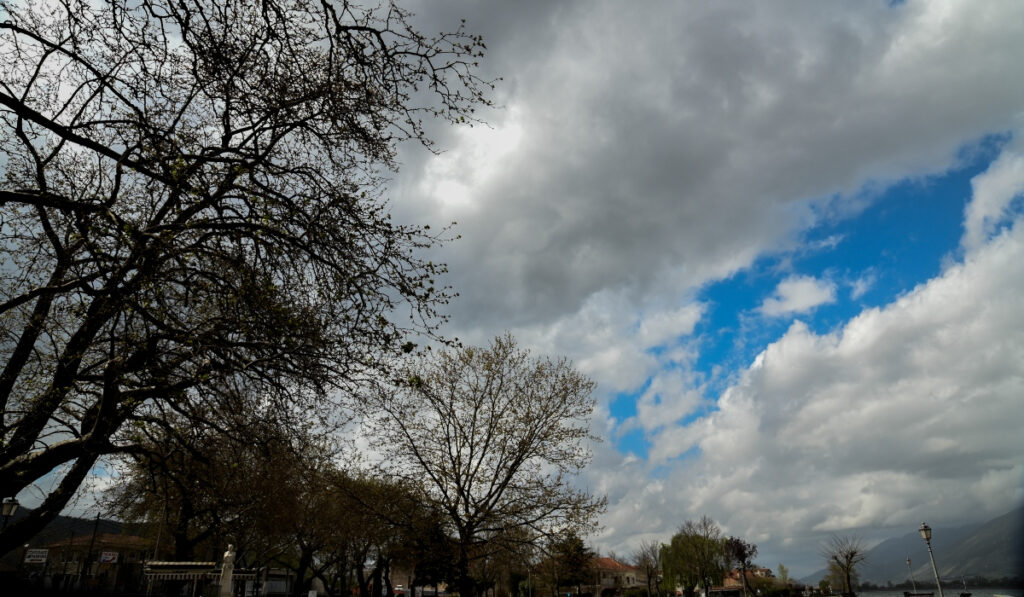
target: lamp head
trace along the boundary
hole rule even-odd
[[[926,542],[930,542],[932,534],[932,529],[926,523],[922,522],[921,527],[920,525],[919,531],[922,537]]]
[[[16,498],[10,497],[12,498],[4,498],[2,505],[2,515],[5,519],[14,515],[20,505]]]

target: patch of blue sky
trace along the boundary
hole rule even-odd
[[[611,441],[618,451],[623,454],[632,454],[646,460],[651,445],[650,438],[644,430],[636,427],[629,427],[625,431],[612,435]],[[641,396],[648,391],[652,380],[648,380],[643,387],[636,391],[619,393],[609,406],[609,410],[620,426],[626,419],[637,415],[637,403]],[[715,408],[715,404],[711,402],[706,402],[676,421],[664,421],[665,425],[672,424],[685,426],[695,421]],[[657,398],[661,400],[671,400],[675,397],[662,395]]]
[[[615,446],[618,451],[623,454],[632,454],[638,457],[646,460],[651,444],[643,429],[634,428],[619,436],[615,440]]]
[[[631,391],[618,393],[609,405],[609,412],[616,420],[620,424],[627,419],[636,415],[637,411],[636,405],[641,396],[646,392],[650,385],[651,381],[649,378],[641,388]]]
[[[971,179],[989,167],[1009,138],[1005,135],[987,137],[960,150],[958,167],[942,175],[900,181],[879,193],[866,207],[851,217],[823,217],[815,227],[804,232],[800,250],[762,257],[748,268],[702,289],[697,298],[707,304],[705,316],[695,329],[700,353],[694,366],[706,379],[708,396],[714,400],[767,345],[778,338],[797,318],[818,334],[834,331],[866,308],[884,305],[941,273],[944,261],[957,253],[963,229],[963,211],[971,196]],[[779,282],[791,275],[810,276],[835,285],[835,300],[803,312],[768,318],[757,310],[774,292]]]
[[[709,401],[680,421],[670,422],[684,425],[716,409],[715,401],[769,344],[777,340],[798,319],[819,335],[838,329],[866,308],[883,306],[940,274],[946,260],[957,255],[963,230],[963,212],[972,195],[971,179],[988,168],[1010,138],[1006,135],[993,135],[963,147],[958,156],[958,166],[942,175],[905,179],[871,195],[870,201],[851,216],[822,216],[814,227],[804,231],[797,250],[761,256],[752,265],[729,278],[706,285],[696,296],[707,308],[689,341],[696,343],[697,359],[692,363]],[[767,298],[773,296],[779,283],[790,276],[808,276],[835,285],[835,300],[805,311],[767,317],[758,310]],[[651,444],[641,430],[632,429],[612,440],[619,451],[645,458]],[[636,415],[636,402],[649,387],[650,381],[638,390],[619,394],[610,405],[611,414],[620,422]]]

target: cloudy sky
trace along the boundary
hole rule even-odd
[[[399,217],[438,225],[455,220],[461,239],[439,251],[461,296],[453,303],[448,334],[478,345],[507,329],[536,352],[568,356],[600,385],[594,427],[604,439],[581,483],[610,499],[595,546],[625,555],[644,538],[667,539],[683,520],[708,514],[731,533],[759,544],[763,566],[786,564],[797,577],[821,568],[818,545],[831,534],[857,534],[868,542],[913,531],[925,519],[935,528],[986,520],[1024,502],[1024,78],[1024,3],[1015,1],[799,2],[466,2],[423,0],[410,6],[422,31],[450,29],[461,19],[489,45],[483,73],[500,78],[488,126],[437,131],[440,156],[407,147],[391,189]]]

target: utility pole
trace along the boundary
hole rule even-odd
[[[85,561],[83,562],[83,566],[88,566],[88,578],[92,578],[92,562],[91,564],[93,550],[97,532],[100,514],[97,512],[95,519],[91,538]]]

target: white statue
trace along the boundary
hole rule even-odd
[[[224,553],[223,560],[222,570],[220,578],[220,586],[219,597],[232,597],[232,578],[234,565],[235,553],[233,544],[229,544],[226,552]]]

